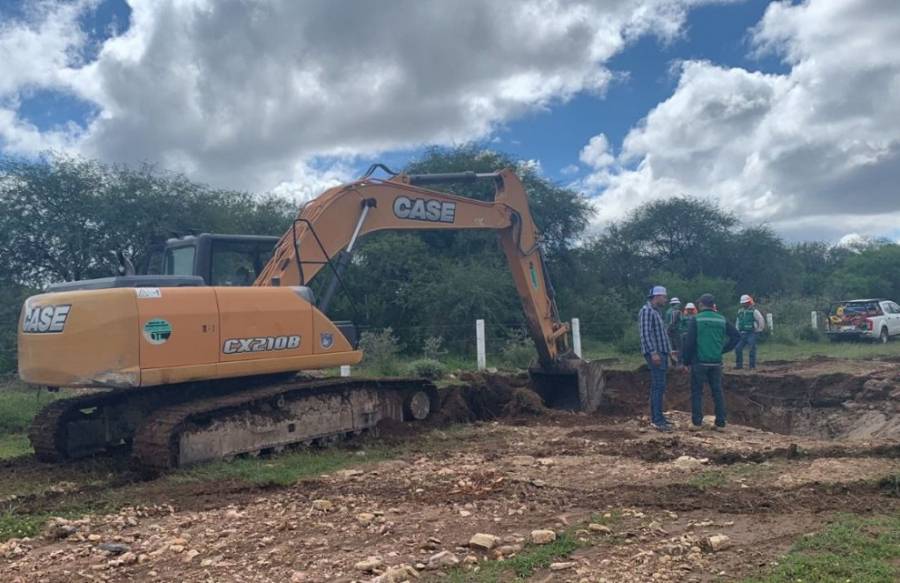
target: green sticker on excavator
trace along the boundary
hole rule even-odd
[[[531,277],[533,286],[536,290],[538,287],[538,283],[536,269],[533,263],[529,263]]]
[[[145,339],[151,344],[155,345],[159,345],[164,343],[168,340],[172,333],[172,328],[169,322],[163,319],[157,319],[148,320],[144,325],[143,330]]]

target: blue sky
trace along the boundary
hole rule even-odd
[[[584,193],[596,207],[596,229],[621,218],[641,204],[666,196],[704,196],[752,224],[768,224],[791,240],[875,236],[900,237],[900,197],[892,185],[900,183],[900,65],[893,56],[900,48],[900,13],[892,1],[873,0],[468,0],[467,10],[449,10],[445,1],[379,0],[379,11],[340,8],[331,0],[272,0],[264,3],[151,0],[44,0],[40,3],[0,0],[0,155],[34,156],[48,150],[65,151],[110,162],[150,162],[217,186],[280,194],[300,201],[355,177],[376,160],[398,169],[429,144],[448,145],[473,142],[539,163],[545,177]]]

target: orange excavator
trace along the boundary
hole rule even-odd
[[[512,169],[491,173],[397,174],[375,164],[360,180],[330,189],[305,205],[269,255],[274,238],[206,234],[168,241],[162,275],[123,275],[51,285],[47,292],[26,299],[19,327],[19,375],[28,384],[53,387],[90,387],[106,389],[52,402],[35,417],[29,435],[38,458],[49,461],[75,458],[129,444],[140,465],[159,470],[247,453],[277,451],[292,444],[324,442],[370,430],[383,420],[422,421],[439,407],[438,390],[427,380],[403,378],[347,378],[301,379],[299,371],[358,364],[362,357],[353,323],[331,321],[326,315],[334,294],[342,284],[341,275],[361,236],[380,230],[494,230],[499,235],[538,355],[531,372],[535,388],[549,406],[592,412],[598,406],[604,381],[600,366],[577,359],[568,348],[568,325],[560,321],[525,190]],[[495,186],[494,200],[488,202],[426,189],[429,184],[489,181]],[[330,277],[318,302],[308,285],[313,277],[326,274]],[[379,167],[390,173],[386,180],[373,177]]]

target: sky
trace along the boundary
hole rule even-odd
[[[686,195],[713,200],[748,224],[768,224],[788,240],[850,241],[861,236],[900,239],[900,15],[896,0],[463,0],[344,0],[70,0],[0,1],[0,155],[34,157],[50,149],[118,163],[150,162],[217,186],[288,196],[300,202],[358,175],[373,161],[400,168],[430,145],[482,144],[537,166],[546,178],[585,194],[596,209],[592,230],[621,219],[647,201]]]

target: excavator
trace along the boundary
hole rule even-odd
[[[422,422],[439,409],[439,393],[430,381],[412,378],[311,378],[298,372],[358,364],[363,357],[354,323],[330,321],[327,312],[361,236],[383,230],[490,230],[498,233],[538,356],[530,371],[533,386],[548,406],[590,412],[599,407],[604,377],[600,366],[577,358],[569,348],[569,326],[560,319],[524,186],[512,169],[488,173],[403,174],[378,164],[358,180],[332,188],[305,204],[281,238],[207,234],[168,240],[162,275],[124,275],[50,285],[46,292],[25,300],[18,333],[19,375],[29,385],[102,389],[49,403],[36,417],[28,433],[38,459],[56,462],[90,455],[112,448],[129,446],[139,466],[156,471],[244,454],[277,451],[296,444],[319,444],[370,431],[384,420]],[[424,188],[429,185],[487,181],[494,186],[493,200],[485,201]],[[320,273],[328,276],[319,299],[308,285]],[[380,168],[388,175],[382,179],[374,176]]]

